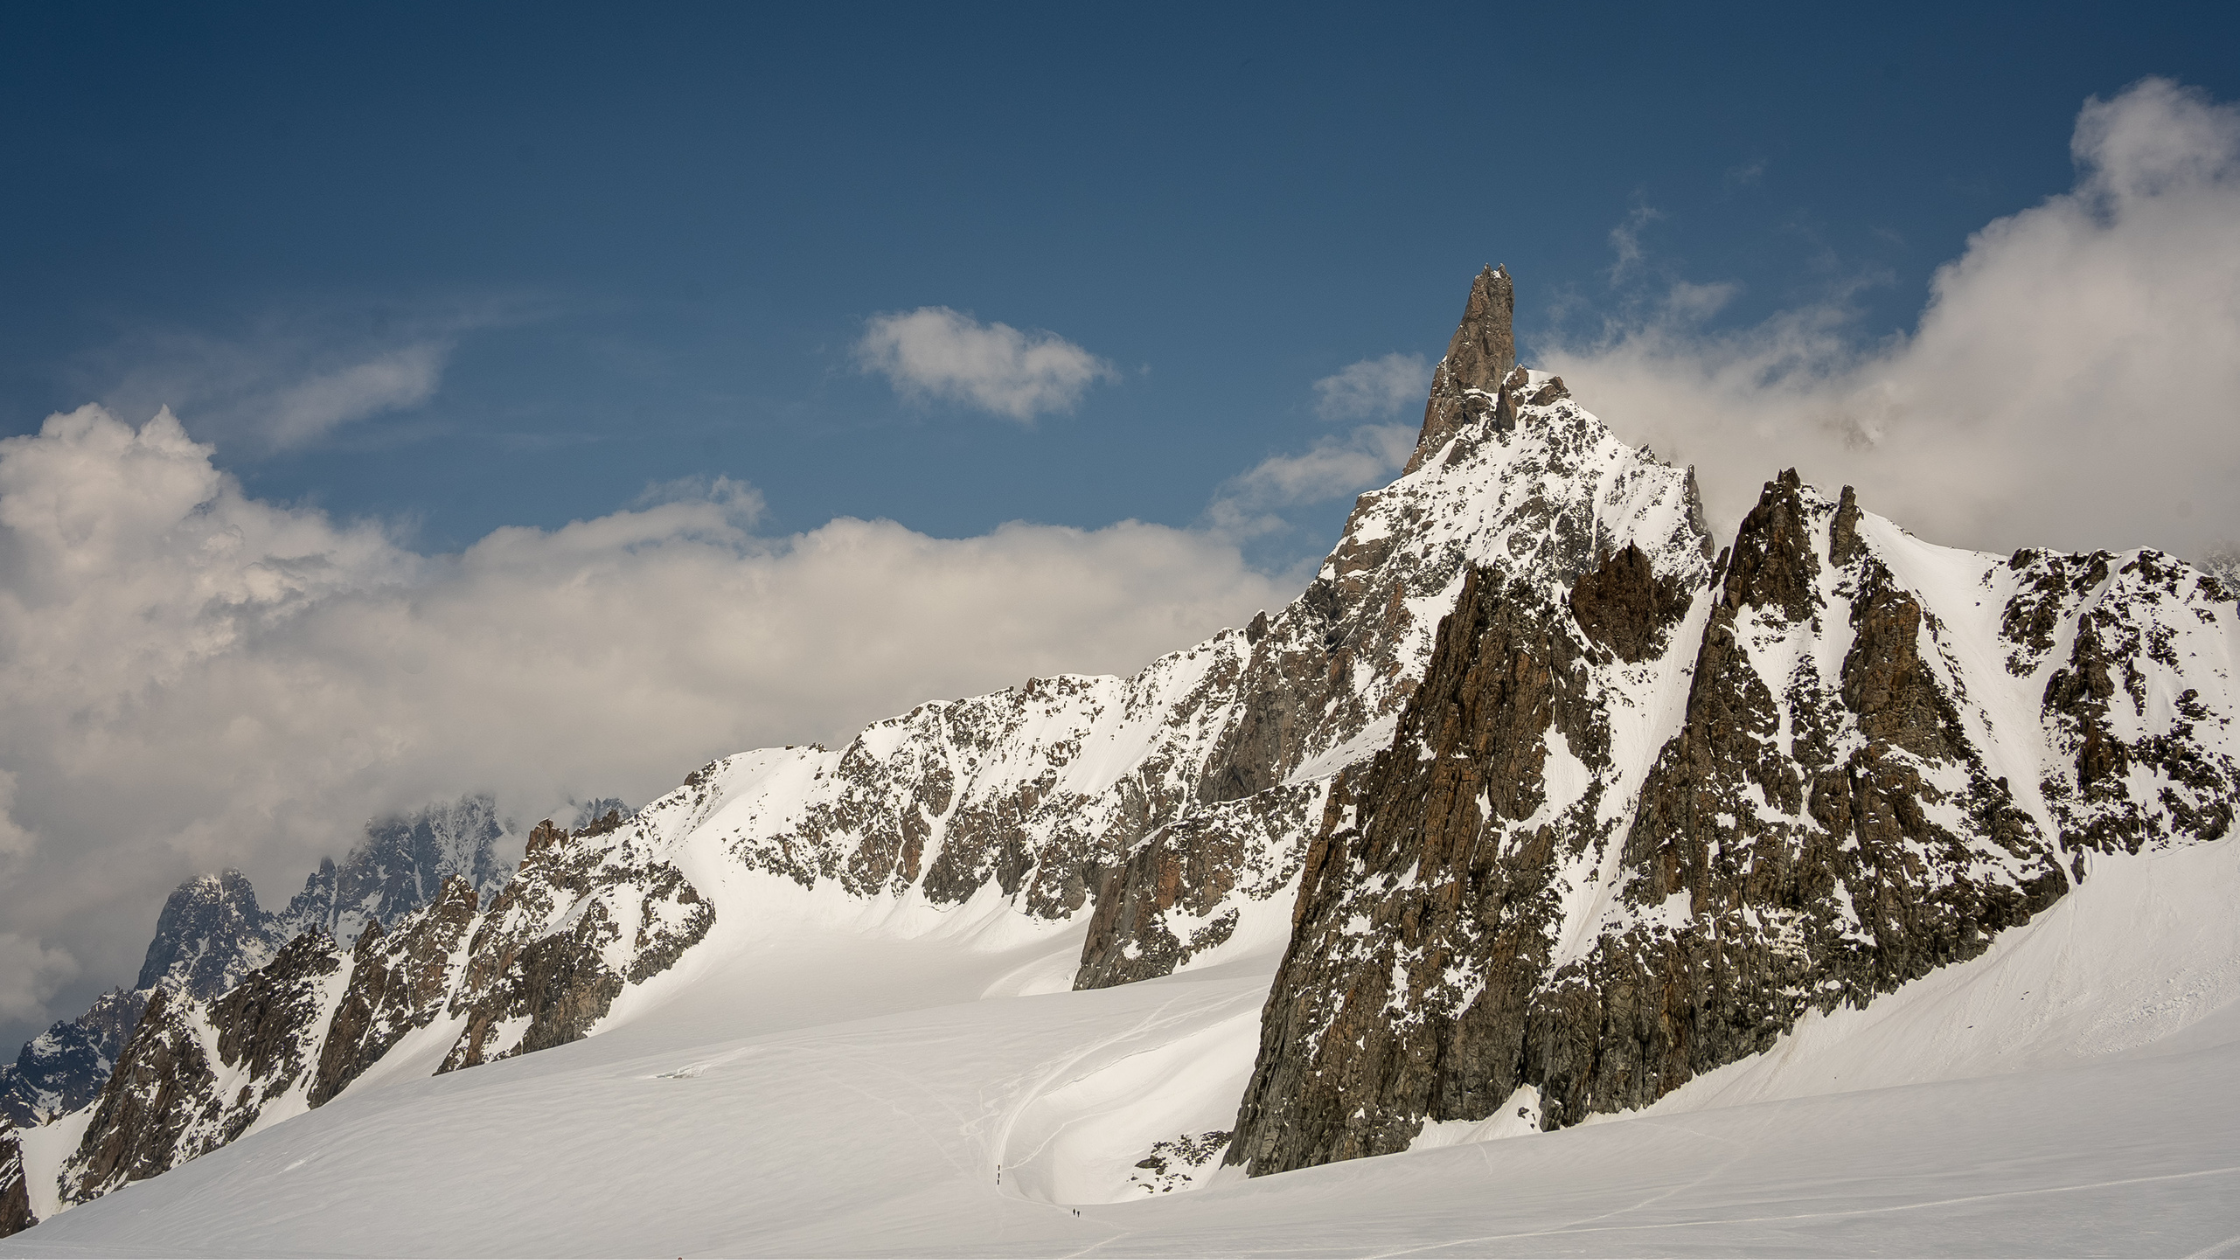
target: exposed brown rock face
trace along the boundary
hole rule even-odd
[[[1443,359],[1435,369],[1425,417],[1416,447],[1404,471],[1412,472],[1439,450],[1461,429],[1490,419],[1501,404],[1502,384],[1517,364],[1513,326],[1514,288],[1506,269],[1488,266],[1475,279],[1460,324]]]
[[[1861,514],[1853,487],[1845,485],[1842,489],[1838,508],[1830,528],[1830,543],[1829,552],[1832,563],[1838,566],[1848,565],[1857,553],[1860,546],[1858,531]]]
[[[308,1095],[309,1104],[318,1107],[338,1094],[409,1032],[433,1022],[442,1013],[455,977],[453,961],[475,919],[477,897],[471,882],[463,876],[453,876],[424,913],[410,917],[397,933],[384,934],[377,921],[367,927],[352,950],[349,985],[331,1020],[318,1059],[317,1074]]]
[[[1536,975],[1550,948],[1539,930],[1549,912],[1546,869],[1578,823],[1592,819],[1597,793],[1576,794],[1543,823],[1550,730],[1562,732],[1569,754],[1590,767],[1608,765],[1608,731],[1591,705],[1590,649],[1576,638],[1567,616],[1529,589],[1509,589],[1496,572],[1473,570],[1391,748],[1334,792],[1323,831],[1307,856],[1293,939],[1263,1015],[1261,1054],[1227,1159],[1260,1172],[1405,1149],[1427,1113],[1461,1110],[1487,1115],[1513,1091],[1519,1029],[1490,1026],[1522,997],[1516,978]],[[1520,968],[1508,962],[1520,950],[1535,961]]]
[[[1406,1148],[1426,1120],[1483,1120],[1523,1087],[1547,1127],[1648,1104],[1698,1073],[1765,1049],[1807,1009],[1864,1003],[1938,967],[1972,957],[2063,895],[2084,851],[2213,838],[2229,827],[2234,766],[2196,735],[2231,721],[2229,687],[2213,702],[2185,679],[2224,636],[2209,579],[2148,552],[2129,559],[2019,555],[2010,566],[1945,552],[1930,588],[1908,587],[1900,566],[1924,564],[1919,545],[1873,529],[1850,491],[1831,504],[1787,472],[1768,485],[1731,546],[1702,621],[1663,650],[1636,629],[1657,602],[1632,559],[1614,551],[1552,607],[1540,587],[1488,572],[1472,577],[1390,748],[1337,787],[1305,865],[1296,930],[1264,1013],[1262,1049],[1227,1159],[1260,1173]],[[1678,652],[1692,656],[1684,715],[1637,780],[1613,757],[1608,715],[1641,702]],[[1986,597],[1949,610],[1974,628],[1947,626],[1922,590],[1951,591],[1961,563]],[[2010,784],[2050,749],[2039,814]],[[2042,721],[1999,738],[1997,722],[2029,714],[2042,687]],[[2007,670],[1970,674],[1981,659],[2007,660]],[[2003,614],[1983,608],[2012,588]]]
[[[1610,556],[1593,572],[1581,577],[1573,588],[1570,603],[1572,613],[1589,639],[1611,650],[1622,660],[1632,664],[1662,654],[1667,634],[1688,608],[1690,593],[1672,579],[1659,577],[1652,569],[1648,556],[1632,543]]]
[[[324,1016],[330,1008],[319,982],[336,973],[342,965],[333,940],[322,933],[306,933],[292,941],[269,966],[248,976],[245,981],[210,1005],[209,1020],[218,1033],[217,1047],[221,1063],[264,1083],[263,1095],[270,1098],[284,1092],[313,1060],[319,1030],[309,1027],[312,1016]],[[253,1113],[239,1118],[239,1128],[254,1118]]]
[[[222,1117],[223,1101],[215,1097],[216,1071],[194,1026],[201,1014],[190,997],[160,989],[155,992],[127,1048],[102,1093],[83,1142],[64,1170],[65,1194],[75,1202],[90,1199],[125,1182],[155,1175],[179,1162],[178,1150],[191,1144],[198,1120],[205,1129]]]
[[[0,1239],[18,1233],[38,1223],[30,1207],[21,1147],[15,1124],[0,1116]]]
[[[1159,830],[1107,876],[1096,898],[1075,989],[1100,988],[1169,974],[1198,955],[1229,940],[1240,920],[1239,893],[1266,902],[1283,895],[1298,872],[1300,849],[1288,839],[1308,834],[1319,815],[1326,786],[1310,784],[1271,788],[1241,800],[1206,808]]]
[[[270,964],[254,972],[207,1008],[186,994],[157,990],[101,1095],[78,1150],[65,1163],[62,1176],[66,1198],[81,1203],[128,1181],[149,1177],[241,1136],[273,1101],[308,1083],[334,998],[330,981],[344,965],[332,939],[309,931],[288,944]],[[215,1061],[203,1047],[215,1044]]]
[[[533,832],[520,872],[475,926],[460,974],[449,986],[448,1013],[465,1019],[465,1027],[439,1070],[445,1071],[564,1044],[584,1036],[626,987],[660,972],[705,935],[714,923],[714,910],[673,865],[651,860],[627,838],[613,847],[569,843],[569,834],[546,823]],[[516,1040],[500,1044],[490,1039],[502,1023],[526,1020]]]
[[[1778,609],[1790,623],[1803,622],[1812,616],[1818,603],[1815,585],[1820,568],[1811,540],[1800,497],[1801,482],[1794,468],[1767,484],[1759,502],[1746,517],[1729,554],[1722,600],[1729,611],[1743,607]]]

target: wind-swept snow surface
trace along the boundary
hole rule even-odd
[[[2240,1003],[2240,845],[2230,841],[2100,860],[2077,892],[1973,961],[1943,970],[1871,1006],[1807,1021],[1770,1054],[1706,1075],[1648,1111],[1542,1134],[1365,1159],[1246,1181],[1231,1171],[1190,1192],[1147,1192],[1135,1164],[1160,1140],[1227,1129],[1251,1058],[1270,955],[1112,989],[1013,995],[1079,945],[1077,932],[1031,941],[884,934],[834,922],[728,954],[664,995],[652,987],[600,1037],[442,1077],[369,1082],[315,1111],[76,1209],[0,1246],[10,1254],[1606,1254],[2180,1254],[2240,1250]]]

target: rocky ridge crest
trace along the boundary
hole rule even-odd
[[[1931,546],[1860,510],[1850,489],[1831,502],[1790,472],[1770,483],[1660,656],[1631,668],[1606,608],[1655,609],[1663,599],[1617,555],[1558,599],[1494,568],[1475,571],[1391,746],[1335,788],[1307,863],[1294,933],[1264,1014],[1261,1049],[1227,1158],[1257,1174],[1406,1149],[1428,1120],[1473,1120],[1520,1108],[1550,1128],[1650,1103],[1697,1074],[1766,1049],[1807,1010],[1862,1004],[1942,965],[1971,958],[2089,877],[2091,856],[2218,839],[2229,830],[2240,764],[2233,726],[2240,702],[2227,669],[2240,619],[2221,583],[2159,553],[1991,556]],[[1654,714],[1646,741],[1619,730],[1627,714]]]

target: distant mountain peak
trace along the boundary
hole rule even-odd
[[[483,794],[371,819],[361,839],[340,864],[325,860],[277,920],[286,938],[317,927],[347,945],[374,919],[391,923],[434,899],[448,878],[462,876],[484,897],[494,893],[511,878],[511,870],[497,858],[497,845],[506,833],[491,795]]]
[[[135,987],[143,990],[168,982],[208,997],[224,991],[249,972],[271,960],[272,915],[261,908],[250,880],[238,870],[227,869],[217,873],[199,875],[182,882],[166,900]]]

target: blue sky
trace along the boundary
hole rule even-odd
[[[650,484],[721,473],[759,488],[777,531],[856,514],[954,538],[1015,518],[1092,527],[1124,518],[1190,524],[1223,479],[1326,433],[1310,383],[1368,356],[1440,353],[1474,268],[1505,261],[1520,278],[1525,344],[1592,333],[1650,283],[1735,282],[1725,325],[1841,295],[1864,342],[1912,325],[1933,267],[1958,255],[1969,232],[2069,186],[2068,126],[2080,103],[2151,73],[2240,96],[2240,18],[2230,6],[1805,9],[1539,6],[1253,9],[768,7],[63,5],[0,14],[0,146],[14,192],[0,209],[0,430],[29,433],[51,412],[102,399],[135,423],[164,401],[255,494],[406,524],[422,549],[456,550],[502,524],[551,526],[632,503]],[[1061,335],[1123,373],[1028,427],[959,404],[901,399],[850,354],[868,316],[931,305]],[[425,396],[275,452],[236,416],[310,378],[419,343],[439,348]],[[1326,546],[1344,500],[1308,508],[1283,557]],[[1632,223],[1643,259],[1613,282],[1613,231]]]
[[[763,745],[846,738],[868,720],[1058,671],[1123,671],[1292,599],[1357,493],[1392,477],[1420,421],[1423,385],[1481,264],[1512,268],[1523,349],[1623,436],[1698,467],[1714,528],[1727,527],[1783,465],[1942,542],[1992,549],[2156,545],[2208,560],[2240,536],[2240,15],[2231,5],[1804,8],[1232,8],[13,4],[0,14],[0,801],[0,1048],[134,974],[163,897],[184,876],[234,865],[273,903],[377,814],[487,791],[521,825],[599,795],[643,803],[710,758]]]

